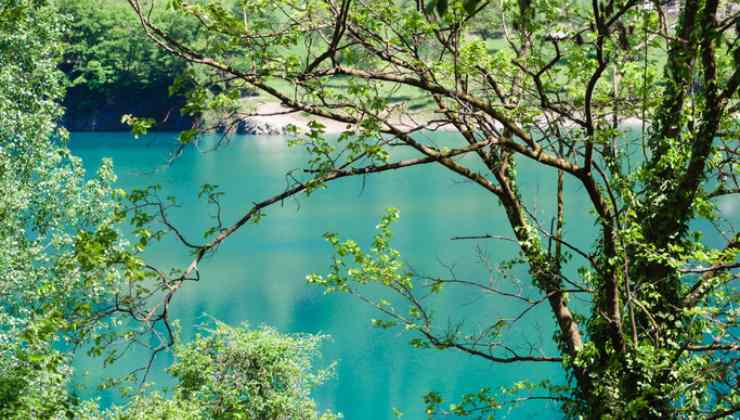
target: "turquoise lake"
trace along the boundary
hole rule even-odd
[[[187,284],[174,298],[172,317],[180,321],[185,339],[192,337],[198,326],[215,317],[230,324],[271,325],[284,332],[322,333],[332,336],[323,346],[321,366],[337,361],[336,377],[313,394],[322,409],[338,410],[348,420],[392,420],[394,406],[405,413],[404,419],[424,419],[422,396],[432,390],[453,401],[484,386],[496,389],[525,379],[565,381],[558,364],[497,365],[453,350],[416,350],[407,344],[414,336],[399,330],[380,331],[370,325],[371,318],[383,318],[376,310],[349,295],[324,295],[321,289],[305,282],[306,274],[328,272],[332,251],[321,235],[333,231],[367,246],[386,207],[400,208],[401,218],[394,227],[394,246],[416,273],[449,277],[448,267],[453,267],[457,278],[475,281],[492,281],[503,289],[516,290],[516,283],[487,270],[480,257],[485,256],[493,264],[517,255],[512,243],[495,240],[450,240],[455,236],[490,234],[512,237],[503,212],[492,195],[441,167],[421,166],[371,176],[337,181],[324,190],[269,208],[261,224],[244,226],[201,265],[201,282]],[[202,183],[217,184],[223,192],[224,222],[233,222],[254,203],[284,190],[288,171],[300,169],[307,156],[302,149],[289,147],[285,138],[238,136],[216,151],[204,153],[189,148],[170,167],[162,167],[173,149],[174,133],[157,133],[135,141],[126,133],[72,133],[71,148],[92,172],[105,156],[113,159],[121,188],[129,189],[159,183],[162,197],[176,196],[182,207],[172,210],[172,219],[194,243],[211,224],[212,209],[196,197]],[[482,329],[500,317],[513,314],[522,307],[508,299],[466,288],[451,288],[431,302],[441,327],[464,319],[471,330]],[[519,168],[521,193],[533,212],[549,227],[554,201],[555,172],[523,161]],[[531,345],[548,355],[555,355],[551,341],[554,323],[546,305],[540,305],[508,332],[514,346],[524,352]],[[567,214],[566,238],[575,245],[587,248],[592,245],[595,229],[586,195],[578,185],[568,179],[566,192]],[[100,363],[80,356],[76,362],[78,384],[93,384],[104,376],[122,373],[144,364],[146,354],[134,351],[126,360],[103,371]],[[190,261],[188,251],[173,240],[165,240],[148,251],[148,260],[161,267],[182,267]],[[560,418],[556,405],[548,403],[529,403],[505,415],[509,418]],[[151,379],[161,385],[169,383],[163,369],[172,360],[166,355],[158,359]],[[117,400],[115,394],[87,389],[83,394],[99,396],[105,406]],[[434,134],[429,141],[455,144],[451,134]],[[530,284],[525,269],[514,272],[524,290]],[[583,262],[574,257],[571,272]],[[576,306],[588,303],[573,299]]]

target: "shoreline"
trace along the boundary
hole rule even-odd
[[[262,124],[267,124],[274,127],[279,128],[285,127],[289,125],[293,125],[303,132],[309,131],[309,121],[318,121],[324,125],[324,132],[328,134],[338,134],[352,128],[352,124],[344,123],[327,118],[315,116],[310,116],[301,111],[296,111],[284,106],[277,102],[266,101],[257,98],[245,100],[245,104],[252,108],[254,115],[251,114],[243,119],[252,121]],[[401,128],[412,128],[424,125],[429,125],[434,119],[434,114],[424,114],[420,113],[412,116],[394,116],[394,124]],[[430,130],[452,132],[456,129],[450,124],[438,125],[426,128]]]
[[[321,117],[304,115],[303,111],[293,111],[277,102],[266,101],[256,98],[245,101],[254,109],[254,115],[243,118],[256,122],[279,128],[292,124],[304,132],[309,131],[308,123],[313,120],[320,122],[325,126],[324,132],[328,134],[338,134],[350,129],[352,125]],[[425,130],[448,132],[455,132],[456,128],[450,123],[445,124],[435,123],[435,113],[420,113],[416,114],[392,117],[394,125],[403,129],[408,129],[425,125]],[[636,117],[624,118],[620,125],[624,128],[633,128],[638,127],[642,124],[642,120]]]
[[[230,128],[226,129],[214,127],[207,131],[214,133],[227,132],[231,134],[268,136],[288,134],[287,126],[294,125],[301,134],[310,131],[309,125],[310,121],[317,121],[324,125],[324,134],[338,134],[353,129],[353,124],[339,122],[328,118],[311,115],[305,112],[289,108],[278,102],[267,100],[257,97],[243,99],[243,103],[248,110],[236,118]],[[437,118],[440,114],[431,111],[391,115],[391,123],[400,129],[421,129],[418,131],[435,131],[452,133],[457,131],[456,127],[450,123],[444,123]],[[115,118],[115,124],[107,124],[107,120],[91,124],[82,129],[78,126],[66,127],[71,132],[130,132],[130,127],[121,125],[119,118]],[[166,127],[156,126],[149,131],[156,132],[178,132],[190,128],[191,124],[183,125],[181,120],[178,125]],[[620,126],[627,129],[634,129],[641,126],[642,120],[636,117],[630,117],[622,120]],[[249,126],[256,132],[239,132],[245,126]],[[208,121],[208,117],[200,116]]]

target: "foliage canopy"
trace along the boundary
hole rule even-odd
[[[183,104],[183,97],[177,92],[170,93],[170,87],[180,78],[185,85],[191,76],[186,62],[159,49],[149,41],[139,28],[137,18],[125,2],[113,0],[56,0],[55,2],[65,27],[61,40],[64,47],[60,67],[70,81],[63,103],[65,107],[65,123],[70,130],[120,130],[126,127],[120,120],[122,115],[135,109],[139,115],[156,118],[160,124],[155,128],[176,129],[187,125],[189,118],[178,114]],[[158,9],[149,14],[156,22],[183,37],[194,39],[197,35],[194,27],[174,14]]]

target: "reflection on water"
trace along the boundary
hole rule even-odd
[[[502,210],[490,194],[438,167],[417,167],[369,177],[339,180],[330,188],[267,210],[267,216],[259,225],[249,225],[229,239],[202,267],[202,282],[187,285],[175,298],[173,313],[180,320],[185,338],[193,335],[195,326],[211,316],[233,324],[248,321],[251,325],[269,324],[288,332],[320,332],[333,336],[323,349],[325,362],[338,361],[337,377],[315,393],[321,406],[342,412],[350,420],[390,419],[392,406],[406,413],[405,419],[423,418],[421,395],[433,390],[453,398],[486,386],[496,389],[519,380],[563,379],[557,364],[495,365],[454,351],[416,350],[407,345],[410,335],[373,329],[368,321],[380,314],[348,296],[324,296],[320,290],[304,283],[307,272],[327,272],[331,250],[321,237],[328,230],[367,244],[374,233],[374,227],[386,207],[399,207],[402,218],[396,225],[394,245],[417,272],[432,275],[447,275],[445,265],[455,265],[457,277],[473,280],[485,279],[489,274],[478,261],[478,254],[485,253],[495,262],[516,256],[511,243],[498,241],[450,241],[451,236],[487,234],[512,236]],[[306,156],[303,151],[288,147],[284,138],[239,137],[218,151],[202,154],[189,149],[167,169],[154,171],[168,158],[174,134],[156,134],[136,143],[128,134],[74,133],[71,148],[93,169],[105,155],[113,157],[122,188],[161,184],[163,196],[175,195],[182,204],[171,216],[190,238],[199,239],[205,227],[212,225],[212,210],[196,198],[203,183],[217,184],[226,194],[223,201],[225,221],[233,221],[253,203],[281,191],[286,186],[285,172],[299,168]],[[511,301],[462,289],[452,290],[434,303],[441,324],[468,317],[470,329],[484,328],[487,322],[517,309]],[[536,213],[550,223],[555,173],[526,163],[519,168],[522,195]],[[532,344],[551,354],[552,319],[544,306],[536,308],[510,332],[513,343],[521,346]],[[577,245],[590,246],[594,227],[582,190],[574,184],[568,184],[567,203],[571,223],[566,226],[567,238]],[[168,240],[153,247],[148,256],[160,266],[187,263],[187,251]],[[99,363],[79,357],[77,383],[91,383],[103,376]],[[535,414],[559,417],[556,407],[544,403],[526,406],[510,418],[526,418]],[[122,364],[106,370],[106,374],[123,372],[142,363],[143,354],[135,354]],[[166,385],[167,377],[161,370],[168,362],[166,357],[159,360],[153,379]],[[441,133],[434,139],[441,142],[455,141]],[[103,404],[115,397],[100,391]],[[494,279],[503,287],[512,287],[503,279]],[[523,285],[529,284],[524,272],[519,272]]]

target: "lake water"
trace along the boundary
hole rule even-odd
[[[261,224],[245,226],[202,264],[202,282],[185,285],[173,301],[173,316],[181,322],[185,338],[192,337],[195,326],[215,317],[230,324],[270,325],[286,332],[324,333],[333,337],[323,345],[323,364],[338,361],[336,377],[314,393],[321,408],[339,411],[349,420],[391,420],[394,406],[405,413],[404,419],[424,419],[422,395],[433,390],[452,400],[485,386],[496,389],[524,379],[564,381],[558,364],[496,365],[453,350],[416,350],[407,345],[412,336],[395,330],[383,331],[371,327],[370,318],[383,318],[376,311],[349,295],[324,295],[320,288],[305,283],[306,273],[327,273],[332,252],[322,235],[333,231],[367,245],[386,207],[400,208],[393,245],[418,273],[448,276],[447,266],[454,265],[457,278],[484,282],[489,274],[477,257],[483,252],[494,263],[517,255],[509,242],[486,240],[450,240],[451,236],[488,234],[512,236],[503,212],[492,195],[441,167],[423,166],[360,178],[340,180],[325,190],[270,208]],[[161,168],[171,150],[175,134],[159,133],[137,141],[122,133],[74,133],[71,142],[72,149],[92,171],[103,157],[112,156],[123,189],[160,184],[163,197],[175,195],[183,206],[172,213],[173,219],[194,242],[211,223],[211,210],[196,197],[202,183],[217,184],[226,194],[223,200],[225,223],[233,222],[254,203],[283,190],[286,184],[285,172],[300,168],[307,155],[302,149],[290,148],[282,137],[237,137],[216,152],[202,153],[189,149],[168,168]],[[451,290],[433,302],[441,326],[466,318],[471,329],[479,329],[520,307],[509,300],[465,289]],[[555,173],[524,161],[519,170],[522,195],[530,206],[549,226],[554,200]],[[567,240],[587,248],[593,241],[594,226],[584,191],[569,179],[567,186]],[[520,348],[531,344],[554,356],[551,339],[554,323],[545,305],[540,305],[510,332],[512,343]],[[103,371],[99,362],[78,357],[76,383],[92,384],[107,374],[122,373],[144,363],[143,354],[135,353],[124,362]],[[159,266],[182,266],[189,261],[187,251],[173,241],[163,241],[147,254]],[[559,418],[557,407],[547,403],[528,404],[509,414],[509,418]],[[162,370],[171,359],[160,357],[152,378],[161,385],[169,382]],[[87,390],[84,395],[97,394],[105,405],[117,400],[112,393]],[[455,142],[450,134],[436,134],[431,140],[444,143]],[[495,278],[497,286],[511,288],[509,280]],[[517,271],[523,285],[529,284],[525,271]]]

